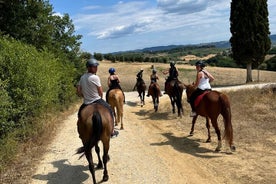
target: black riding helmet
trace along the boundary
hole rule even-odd
[[[175,64],[175,62],[173,61],[172,62],[171,60],[170,65],[172,68]]]
[[[201,66],[199,67],[204,68],[206,66],[204,62],[202,61],[197,61],[195,65],[197,66]]]

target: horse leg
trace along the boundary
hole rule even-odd
[[[118,122],[117,115],[115,110],[115,106],[112,106],[112,110],[114,115],[115,122],[115,126],[118,126]]]
[[[95,184],[96,184],[95,172],[94,167],[92,155],[91,150],[87,151],[86,149],[85,154],[85,155],[89,164],[89,169],[92,176],[93,182]]]
[[[107,169],[107,163],[109,159],[108,150],[109,152],[109,141],[107,141],[107,142],[103,144],[104,148],[103,161],[104,165],[103,180],[104,181],[108,181],[109,177]]]
[[[212,118],[211,121],[212,125],[214,128],[217,135],[218,140],[218,144],[215,150],[217,152],[221,151],[222,144],[221,141],[221,134],[220,130],[218,126],[217,120],[217,116],[216,118]]]
[[[175,111],[175,103],[173,97],[170,97],[172,108],[172,112],[174,115]]]
[[[100,155],[100,149],[97,143],[95,146],[95,150],[97,154],[98,160],[97,170],[98,169],[102,169],[103,167],[102,161]]]
[[[206,117],[206,126],[208,133],[208,137],[206,141],[207,142],[211,142],[211,138],[210,129],[209,119],[210,118]]]
[[[145,104],[145,91],[143,91],[143,97],[142,100],[144,106]]]
[[[190,136],[193,136],[194,132],[194,128],[198,115],[197,115],[193,117],[192,121],[192,125],[190,133]]]
[[[159,102],[159,97],[157,93],[156,100],[156,112],[158,110]]]

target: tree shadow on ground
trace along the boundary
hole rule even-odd
[[[161,134],[167,138],[167,141],[163,142],[153,143],[150,145],[155,146],[159,146],[170,145],[176,150],[180,152],[187,153],[194,156],[204,158],[212,158],[219,157],[219,155],[206,155],[206,153],[216,153],[216,152],[210,149],[202,147],[200,147],[200,143],[201,141],[199,139],[193,140],[188,137],[190,136],[182,137],[177,137],[175,136],[171,133],[163,133],[164,134]]]
[[[78,184],[82,183],[88,179],[89,177],[90,176],[86,173],[84,171],[88,170],[88,166],[78,165],[71,165],[69,161],[67,159],[63,159],[58,161],[52,162],[53,166],[58,169],[57,170],[56,172],[52,172],[45,174],[38,174],[31,177],[37,180],[47,181],[48,184],[69,184],[67,183],[74,184]]]

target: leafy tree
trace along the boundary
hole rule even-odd
[[[247,66],[247,75],[246,82],[252,82],[252,64],[257,66],[263,62],[265,57],[271,46],[271,42],[269,36],[269,24],[268,15],[267,0],[242,0],[244,1],[236,0],[232,0],[231,4],[230,25],[230,30],[232,34],[230,41],[232,49],[232,56],[235,61],[239,64]]]
[[[54,15],[52,6],[49,3],[49,1],[37,0],[6,0],[4,1],[0,1],[0,30],[2,34],[10,36],[25,43],[33,45],[39,50],[46,49],[52,52],[57,56],[63,59],[67,59],[74,62],[76,58],[79,51],[81,35],[75,35],[74,32],[75,32],[73,23],[68,14],[63,15],[62,17]]]

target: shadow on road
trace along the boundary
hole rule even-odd
[[[33,176],[32,178],[37,180],[48,181],[47,183],[50,184],[69,184],[67,183],[74,184],[79,184],[84,182],[82,181],[86,181],[89,177],[90,176],[86,173],[84,171],[88,170],[88,166],[76,165],[75,166],[70,164],[67,159],[63,159],[58,161],[52,162],[53,166],[58,169],[57,170],[56,172],[52,172],[45,174],[38,174]]]
[[[208,155],[205,153],[214,153],[214,151],[213,150],[202,147],[200,147],[200,140],[193,140],[188,137],[177,137],[172,135],[172,133],[163,133],[162,135],[166,137],[168,140],[164,142],[153,143],[150,145],[154,146],[158,146],[171,145],[176,151],[187,153],[197,157],[206,158],[215,158],[220,156],[218,155],[216,156],[212,155]]]

